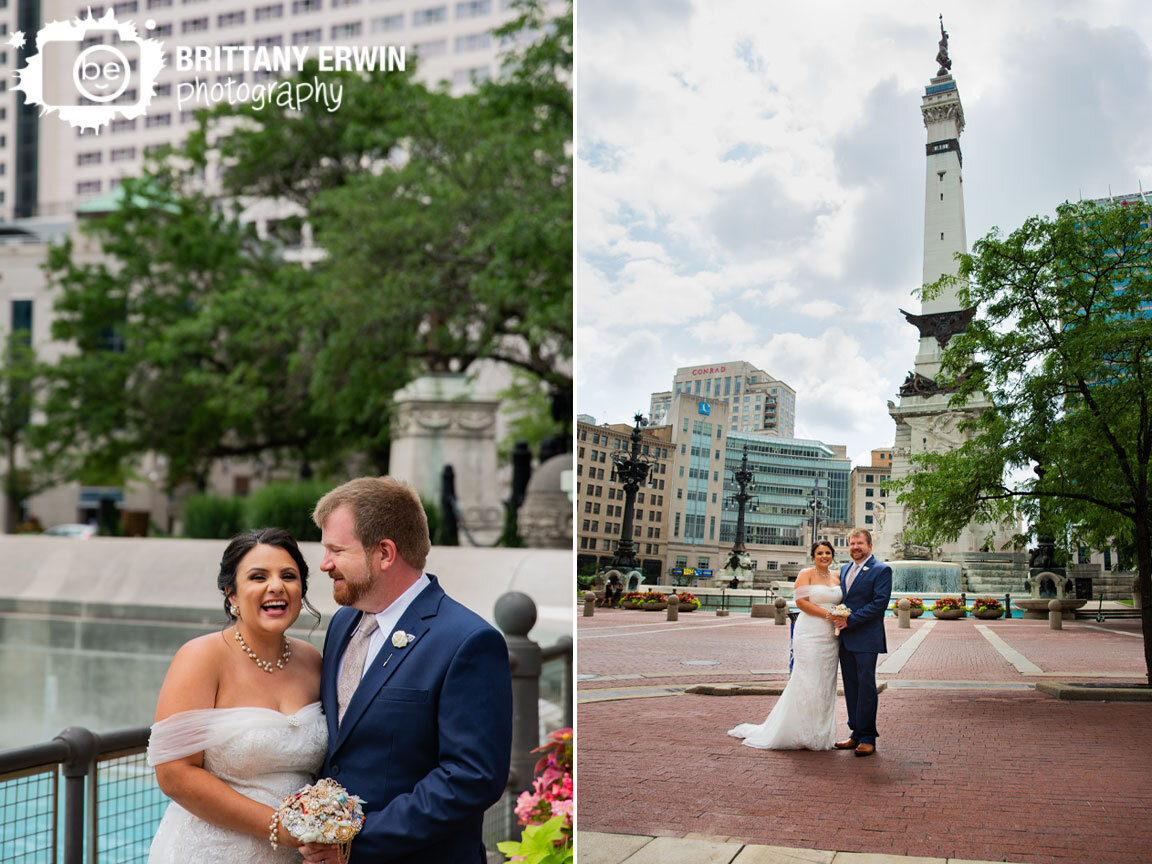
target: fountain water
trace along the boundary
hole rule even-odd
[[[887,562],[893,569],[893,593],[930,594],[959,594],[961,590],[961,565],[957,563],[943,562],[927,560],[900,560]]]

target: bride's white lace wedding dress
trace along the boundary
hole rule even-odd
[[[831,621],[801,612],[796,621],[792,639],[793,659],[792,673],[783,693],[765,721],[760,724],[742,724],[730,730],[727,734],[743,739],[746,745],[763,749],[799,749],[822,750],[831,749],[834,742],[837,668],[839,653],[839,643]],[[828,610],[841,601],[841,588],[814,585],[806,599]]]
[[[247,797],[276,808],[284,796],[313,781],[323,762],[327,747],[327,729],[319,701],[315,702],[288,716],[272,709],[253,707],[205,709],[180,712],[154,724],[147,751],[150,766],[204,752],[204,768]],[[172,801],[166,811],[152,843],[148,864],[235,864],[285,864],[302,860],[297,850],[282,847],[274,851],[266,837],[256,837],[207,823]]]

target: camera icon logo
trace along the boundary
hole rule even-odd
[[[155,39],[138,37],[134,22],[119,23],[110,9],[97,20],[89,8],[86,18],[51,22],[39,31],[36,38],[37,51],[17,73],[20,82],[13,88],[24,93],[27,103],[40,105],[45,113],[55,112],[74,127],[89,128],[98,131],[118,117],[131,119],[145,114],[155,92],[155,82],[166,62],[162,43]],[[23,34],[14,33],[11,42],[15,47],[23,46]],[[150,30],[155,24],[149,19],[146,26]]]

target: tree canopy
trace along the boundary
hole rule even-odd
[[[302,111],[240,105],[201,115],[199,127],[183,146],[125,184],[117,206],[83,226],[105,253],[98,262],[79,256],[72,241],[51,250],[47,270],[58,295],[53,335],[69,348],[53,369],[43,404],[42,449],[88,482],[122,482],[143,452],[167,457],[170,485],[201,476],[215,458],[244,455],[311,463],[357,457],[366,469],[386,470],[391,394],[423,371],[464,370],[474,359],[493,358],[526,372],[543,387],[570,397],[572,301],[571,14],[546,22],[538,4],[530,2],[504,31],[516,47],[506,73],[459,95],[418,82],[409,72],[337,73],[345,89],[337,112],[306,102]],[[297,233],[308,223],[326,256],[309,267],[287,260],[283,230],[261,237],[240,212],[259,198],[297,206],[297,214],[276,226]],[[218,164],[222,169],[220,195],[204,191]]]
[[[914,456],[913,473],[895,486],[907,508],[912,536],[923,542],[953,539],[973,517],[989,521],[1023,515],[1038,529],[1055,529],[1075,543],[1105,548],[1114,544],[1136,561],[1142,596],[1146,659],[1152,683],[1152,525],[1152,209],[1146,205],[1102,206],[1087,203],[1062,205],[1054,218],[1032,217],[1005,238],[995,229],[960,258],[959,273],[924,288],[925,297],[935,296],[947,285],[956,285],[961,303],[980,310],[965,332],[951,339],[944,354],[940,384],[955,388],[952,404],[959,407],[982,391],[993,405],[967,424],[975,436],[954,451]]]

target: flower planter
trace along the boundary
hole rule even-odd
[[[924,611],[923,607],[914,607],[910,607],[909,612],[910,618],[917,618],[922,616]]]
[[[620,604],[620,608],[629,609],[641,609],[643,605],[642,601],[632,600],[622,600]]]
[[[696,611],[699,607],[695,605],[691,605],[681,604],[679,607],[679,612],[684,613]]]
[[[660,601],[656,602],[647,602],[642,605],[643,611],[661,611],[666,610],[668,605],[666,601]]]
[[[978,618],[988,620],[1001,618],[1003,614],[1004,609],[989,609],[985,608],[981,609],[973,610],[973,615]]]
[[[936,618],[946,620],[954,620],[962,617],[966,614],[964,609],[949,609],[936,609],[930,610]]]

